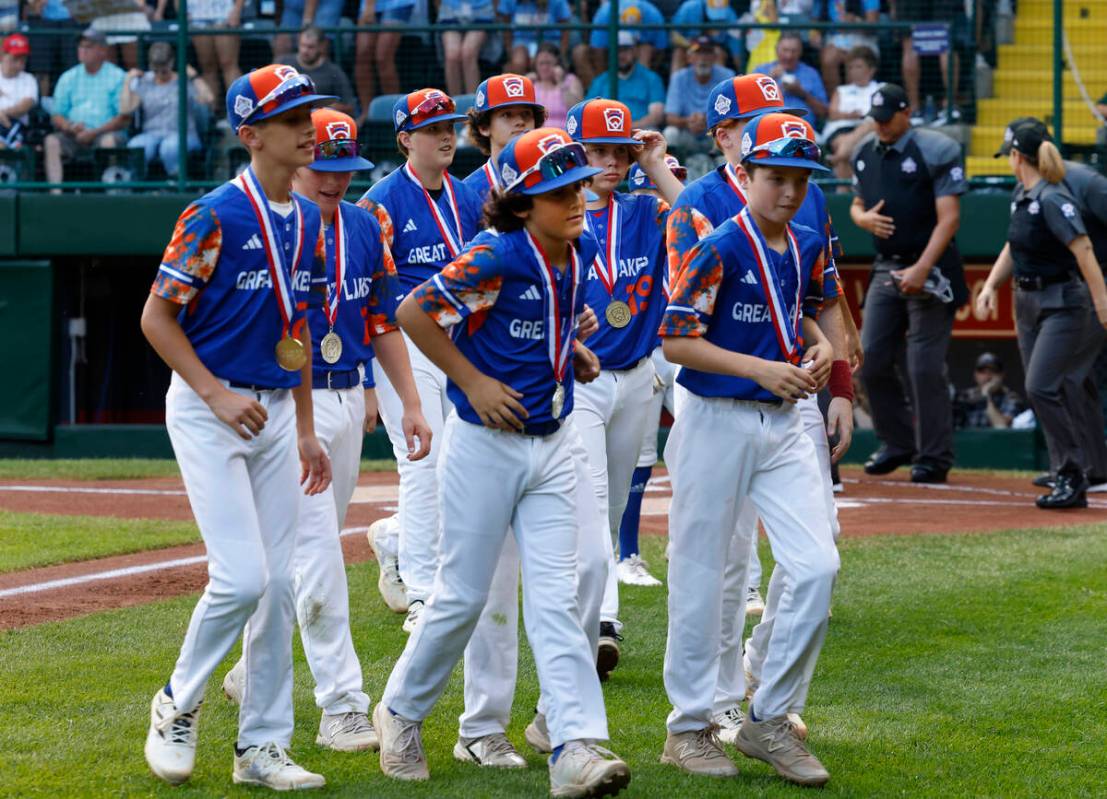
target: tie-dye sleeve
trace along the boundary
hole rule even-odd
[[[414,290],[415,297],[422,310],[430,316],[443,328],[450,328],[471,315],[490,308],[496,303],[503,281],[503,269],[491,247],[484,245],[469,247],[461,256]]]
[[[659,333],[663,337],[698,337],[704,335],[708,328],[708,321],[713,314],[718,293],[724,274],[724,267],[721,255],[712,241],[697,243],[688,254],[671,288],[672,292],[663,317]]]
[[[803,314],[816,320],[825,302],[838,296],[837,291],[836,275],[826,275],[827,249],[819,249],[811,268],[811,273],[803,305]]]
[[[221,252],[222,236],[220,223],[213,209],[197,204],[192,204],[186,208],[177,221],[172,237],[164,253],[158,273],[151,289],[152,294],[182,305],[190,303],[208,281],[213,273]]]
[[[365,197],[356,202],[357,206],[369,212],[376,220],[381,230],[382,240],[390,247],[394,244],[394,227],[390,214],[384,206],[366,197]]]
[[[379,336],[398,329],[396,321],[396,310],[403,293],[389,245],[381,241],[381,258],[376,260],[376,266],[371,277],[371,288],[367,303],[369,318],[369,329],[372,336]]]
[[[668,279],[670,287],[676,283],[678,273],[688,253],[700,240],[713,231],[713,227],[707,218],[688,204],[683,204],[679,202],[669,211],[666,224],[666,252],[668,267]]]

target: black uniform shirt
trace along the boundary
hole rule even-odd
[[[1066,175],[1062,184],[1077,202],[1086,229],[1101,267],[1107,270],[1107,177],[1084,164],[1066,161]]]
[[[1053,185],[1042,179],[1028,190],[1018,183],[1013,193],[1008,237],[1016,277],[1058,278],[1077,269],[1076,259],[1067,246],[1076,238],[1086,234],[1080,211],[1074,198],[1060,185]]]

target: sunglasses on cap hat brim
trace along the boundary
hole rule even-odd
[[[742,165],[791,167],[826,172],[830,172],[829,168],[820,163],[821,151],[817,144],[807,139],[790,137],[783,137],[753,147],[750,152],[742,157]]]
[[[456,104],[453,99],[445,95],[438,94],[425,97],[415,108],[406,113],[398,127],[398,131],[413,131],[439,122],[450,121],[460,121],[466,119],[465,115],[456,113]]]
[[[321,172],[349,172],[374,169],[374,163],[360,156],[358,141],[350,139],[334,139],[318,143],[315,148],[315,160],[309,167],[312,171]]]
[[[583,145],[575,141],[559,145],[545,152],[536,163],[521,173],[504,189],[504,193],[518,193],[528,195],[535,195],[547,193],[577,182],[588,179],[603,171],[588,165],[587,158]],[[540,175],[540,181],[529,187],[525,185],[527,178],[536,174]]]
[[[273,117],[304,105],[325,105],[338,99],[336,96],[316,94],[314,82],[307,75],[297,74],[284,80],[257,103],[254,111],[238,122],[239,126],[253,124]]]

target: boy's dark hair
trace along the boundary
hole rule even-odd
[[[500,108],[479,112],[474,108],[470,108],[467,112],[467,126],[469,140],[486,156],[491,156],[491,139],[480,131],[481,126],[490,127],[492,114]],[[546,120],[547,112],[543,106],[530,106],[534,117],[535,128],[541,127]]]
[[[493,188],[483,206],[483,225],[487,228],[492,228],[502,233],[508,233],[523,229],[525,225],[525,220],[516,214],[531,210],[534,204],[532,196],[519,193],[505,193]]]
[[[872,69],[877,69],[879,65],[877,57],[873,50],[864,44],[851,48],[847,54],[845,61],[847,64],[854,60],[862,60]]]

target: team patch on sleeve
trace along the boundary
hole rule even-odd
[[[707,319],[713,314],[718,293],[723,278],[724,268],[720,255],[714,245],[710,243],[706,246],[698,244],[690,251],[676,279],[671,286],[671,295],[663,317],[659,333],[662,337],[697,337],[707,333]]]
[[[158,274],[150,291],[155,295],[182,305],[188,304],[210,279],[220,255],[222,240],[221,226],[213,209],[192,203],[179,217],[171,239],[164,253]]]
[[[495,304],[502,286],[503,276],[495,270],[496,259],[490,247],[477,245],[467,250],[458,258],[415,290],[415,296],[422,310],[444,328],[452,327],[470,315],[489,309]]]

